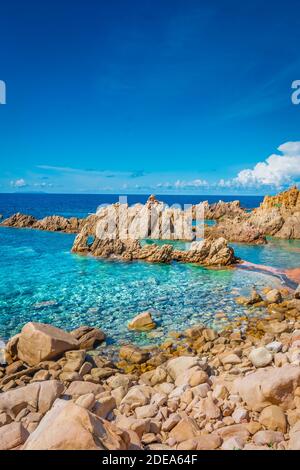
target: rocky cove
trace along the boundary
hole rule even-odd
[[[202,314],[193,317],[194,305],[187,309],[184,329],[177,326],[171,292],[177,287],[172,278],[169,292],[163,285],[171,321],[162,335],[159,313],[164,318],[167,312],[158,308],[144,311],[134,304],[130,316],[123,317],[123,324],[128,334],[146,339],[140,346],[122,331],[123,341],[116,345],[110,344],[111,335],[100,321],[101,311],[90,311],[82,327],[82,316],[70,311],[65,328],[55,328],[59,318],[54,300],[35,302],[35,308],[28,306],[28,320],[19,334],[8,341],[5,354],[6,362],[0,369],[0,440],[3,449],[262,449],[299,449],[299,390],[300,386],[299,333],[299,290],[288,289],[278,282],[273,283],[270,276],[251,283],[250,271],[244,279],[248,292],[231,287],[230,302],[224,289],[224,278],[219,287],[225,298],[222,310],[211,303],[209,307],[215,325],[201,321]],[[205,205],[205,218],[216,220],[215,226],[205,226],[205,241],[191,240],[187,250],[170,243],[142,245],[138,239],[126,243],[121,238],[111,241],[96,239],[95,220],[100,214],[74,220],[53,216],[43,221],[19,214],[4,220],[3,227],[32,228],[47,231],[77,233],[72,251],[80,256],[77,262],[84,263],[94,254],[95,268],[107,260],[115,274],[119,269],[145,269],[143,276],[151,270],[179,270],[178,283],[186,269],[199,269],[182,288],[186,293],[186,303],[191,295],[190,286],[193,276],[229,276],[238,270],[237,257],[224,236],[233,243],[248,243],[256,249],[272,249],[268,236],[297,240],[297,223],[299,200],[296,189],[270,200],[266,198],[261,207],[249,213],[241,208],[239,202]],[[41,323],[39,313],[53,310],[53,321]],[[231,309],[238,314],[234,319],[226,309],[232,300]],[[209,305],[208,290],[200,302]],[[273,214],[264,230],[267,214],[270,209]],[[33,242],[36,231],[26,230]],[[218,292],[210,281],[210,294]],[[153,302],[149,291],[146,307]],[[141,284],[137,284],[135,294],[141,290]],[[110,299],[113,293],[110,289],[106,294]],[[161,204],[152,198],[149,203]],[[90,289],[99,289],[96,282]],[[13,321],[13,311],[7,321]],[[22,310],[22,325],[26,318]]]

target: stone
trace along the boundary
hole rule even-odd
[[[182,420],[170,431],[169,436],[174,438],[176,441],[178,443],[191,439],[200,434],[200,430],[196,422],[193,418],[189,417],[185,417],[187,418],[180,419]]]
[[[0,410],[4,411],[15,417],[25,408],[28,406],[33,409],[42,413],[44,413],[49,410],[56,398],[60,396],[64,389],[63,385],[59,381],[53,380],[33,383],[22,387],[0,394]]]
[[[220,447],[220,446],[222,442],[221,438],[219,436],[210,434],[211,435],[201,435],[187,440],[182,442],[177,445],[176,450],[214,450]]]
[[[163,431],[168,432],[172,430],[181,420],[180,414],[172,413],[162,425],[162,429]]]
[[[274,341],[270,343],[269,343],[265,346],[268,351],[275,354],[280,352],[283,346],[284,345],[280,342],[278,341]]]
[[[45,415],[35,430],[29,437],[23,447],[23,450],[124,450],[128,449],[129,441],[129,437],[127,433],[118,428],[113,424],[99,418],[86,409],[71,402],[58,400],[51,410]]]
[[[219,435],[223,440],[224,441],[230,438],[234,437],[242,439],[246,442],[250,434],[248,430],[246,425],[242,424],[233,424],[235,425],[231,425],[219,428],[213,433]]]
[[[271,445],[277,443],[278,443],[284,440],[284,436],[283,433],[277,431],[267,430],[261,430],[256,433],[253,437],[253,442],[257,445]]]
[[[195,370],[197,371],[193,372],[189,378],[189,384],[192,388],[193,387],[206,383],[208,379],[208,375],[205,371],[201,370]]]
[[[152,393],[152,391],[151,387],[147,386],[140,385],[136,385],[136,386],[131,387],[128,392],[123,399],[121,403],[122,406],[122,404],[126,404],[130,405],[131,409],[135,409],[137,407],[147,405],[150,401]]]
[[[286,433],[287,424],[286,417],[282,409],[278,406],[274,405],[270,405],[263,409],[261,413],[259,418],[259,422],[268,429],[275,431],[281,431],[282,433]]]
[[[132,319],[128,324],[128,329],[133,330],[143,331],[147,331],[156,327],[156,325],[152,318],[151,313],[152,312],[147,311],[141,313]]]
[[[65,394],[70,396],[73,397],[77,397],[91,393],[94,393],[92,394],[97,395],[105,390],[103,388],[101,385],[92,383],[93,382],[73,381],[68,387],[65,392]]]
[[[199,407],[199,412],[204,415],[207,419],[215,419],[219,418],[221,414],[221,410],[220,409],[216,404],[211,392],[208,392],[207,397],[203,399],[201,399]]]
[[[278,303],[282,302],[282,296],[279,290],[275,289],[271,289],[266,295],[266,301],[269,303]]]
[[[300,421],[297,421],[295,425],[290,429],[290,434],[289,449],[294,450],[300,450]]]
[[[238,424],[248,421],[249,416],[249,412],[245,408],[239,407],[237,407],[232,414],[232,417],[235,423]]]
[[[116,406],[116,402],[114,397],[110,395],[108,396],[102,397],[97,399],[94,409],[94,413],[98,416],[102,418],[106,419],[110,413],[114,410]]]
[[[75,402],[78,405],[86,409],[91,410],[92,410],[96,400],[95,401],[95,396],[93,393],[89,393],[84,395],[79,396]]]
[[[66,372],[78,372],[83,364],[85,359],[85,355],[86,355],[84,350],[76,350],[74,351],[67,351],[65,354],[67,361],[63,367],[63,371]]]
[[[133,380],[133,376],[122,374],[115,374],[107,379],[107,384],[108,384],[110,388],[115,389],[120,387],[121,386],[125,388],[123,389],[129,389],[127,388],[131,385]]]
[[[136,407],[135,410],[135,412],[137,419],[141,419],[150,418],[154,417],[157,413],[158,411],[158,407],[154,404],[148,404],[150,405],[145,405],[140,407]]]
[[[224,357],[221,358],[221,361],[223,365],[230,364],[234,364],[232,365],[239,364],[242,362],[241,360],[236,354],[232,353],[233,354],[229,354]]]
[[[195,367],[199,365],[199,360],[197,357],[191,356],[181,356],[172,359],[167,362],[166,368],[168,373],[174,381],[181,375],[185,373],[190,369]]]
[[[20,360],[18,360],[7,366],[5,371],[6,375],[9,375],[14,374],[19,371],[23,369],[24,369],[24,365],[22,361]]]
[[[274,404],[279,405],[286,409],[294,407],[294,392],[300,384],[300,370],[299,366],[288,364],[282,367],[277,367],[261,369],[242,378],[239,378],[234,381],[233,388],[253,411],[260,411],[266,406]]]
[[[32,382],[36,382],[48,380],[50,377],[50,373],[46,370],[41,370],[37,372],[33,375]]]
[[[56,327],[42,323],[30,322],[25,325],[22,329],[18,340],[17,349],[18,357],[30,366],[36,365],[42,361],[57,358],[65,352],[79,347],[78,341],[70,334]]]
[[[264,367],[270,364],[271,363],[273,358],[271,353],[264,347],[260,347],[252,350],[249,355],[249,358],[253,365],[258,368],[260,367]]]
[[[6,424],[10,424],[12,422],[12,418],[5,412],[0,412],[0,427],[6,425]]]
[[[86,326],[82,326],[70,332],[70,334],[76,338],[79,344],[80,349],[90,350],[96,347],[105,341],[106,337],[105,333],[101,330],[97,328],[93,327]]]
[[[300,283],[294,292],[294,296],[296,299],[300,299]]]
[[[80,381],[81,378],[78,372],[63,372],[59,374],[59,379],[64,382],[67,382]]]
[[[0,428],[0,450],[10,450],[18,447],[24,443],[28,437],[29,433],[20,422],[12,422],[12,423],[5,425]]]
[[[149,359],[150,355],[149,352],[142,349],[138,347],[131,345],[125,345],[120,348],[119,354],[120,358],[125,360],[128,362],[136,364],[140,364],[145,362]]]
[[[235,436],[237,437],[232,437],[224,441],[221,447],[222,450],[239,450],[243,449],[245,445],[245,441],[241,437]]]

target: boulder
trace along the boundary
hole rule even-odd
[[[251,409],[256,411],[260,411],[267,406],[273,404],[282,406],[284,409],[293,408],[294,404],[294,393],[296,389],[300,384],[300,367],[292,364],[288,364],[282,367],[263,368],[242,378],[239,378],[234,381],[233,390],[238,393]]]
[[[253,442],[257,445],[270,445],[278,443],[283,441],[284,440],[284,436],[282,432],[269,430],[261,430],[256,433],[253,437]]]
[[[258,368],[260,367],[264,367],[270,364],[271,363],[273,358],[271,353],[264,347],[260,347],[252,350],[249,355],[249,358],[253,365]]]
[[[44,417],[36,429],[30,436],[23,447],[23,450],[124,450],[128,449],[129,441],[129,437],[126,432],[121,430],[114,425],[96,416],[86,409],[72,402],[58,400],[53,407]]]
[[[180,419],[182,420],[170,431],[169,436],[175,439],[177,443],[183,442],[193,438],[200,434],[200,430],[196,422],[193,418],[189,417],[185,417],[187,418]]]
[[[65,355],[67,361],[63,367],[63,371],[66,372],[75,372],[79,371],[84,362],[85,358],[85,351],[81,350],[76,350],[74,351],[67,351]]]
[[[283,411],[279,406],[275,405],[270,405],[263,409],[261,413],[259,418],[259,422],[269,430],[277,431],[281,431],[282,433],[286,433],[287,424],[286,417]]]
[[[36,365],[42,361],[57,358],[65,352],[69,350],[78,349],[79,343],[71,334],[53,326],[41,323],[31,322],[23,326],[17,345],[18,357],[26,363],[32,366]]]
[[[277,289],[273,289],[268,292],[267,291],[266,297],[266,301],[269,303],[278,303],[282,302],[282,296],[279,290]]]
[[[0,428],[0,450],[10,450],[18,447],[24,443],[28,437],[29,433],[20,422],[13,422]]]
[[[120,358],[125,360],[128,362],[135,364],[140,364],[145,362],[149,359],[150,355],[150,353],[136,346],[132,345],[125,345],[120,348],[119,354]]]
[[[214,431],[213,435],[218,434],[224,441],[233,437],[247,441],[248,438],[250,434],[245,424],[232,424],[234,425],[225,426],[220,428],[215,431]]]
[[[86,326],[82,326],[70,332],[70,334],[76,338],[79,344],[80,349],[84,349],[89,350],[94,348],[102,343],[106,338],[106,336],[104,332],[98,328]]]
[[[48,380],[50,381],[37,382],[18,388],[0,394],[0,410],[7,412],[12,416],[15,417],[24,409],[28,406],[36,411],[43,413],[48,411],[57,397],[61,395],[65,387],[58,381],[54,380]]]
[[[193,368],[193,369],[199,365],[199,358],[198,358],[194,356],[181,356],[176,358],[175,358],[168,361],[166,368],[168,373],[174,381],[181,375],[185,373],[190,369]]]
[[[95,394],[93,395],[97,395],[100,393],[104,391],[104,389],[101,385],[86,381],[75,381],[70,384],[65,392],[66,395],[73,397],[77,397],[91,393]]]
[[[149,403],[153,392],[152,388],[148,386],[141,385],[138,385],[131,387],[121,402],[121,405],[127,404],[128,405],[133,409],[137,407],[145,405]]]
[[[300,286],[299,284],[294,293],[294,297],[297,299],[300,299]]]
[[[142,331],[147,331],[156,327],[156,325],[152,318],[151,313],[147,311],[141,313],[132,319],[128,324],[128,329]]]

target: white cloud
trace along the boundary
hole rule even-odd
[[[27,185],[26,181],[22,178],[15,180],[13,180],[10,182],[11,186],[16,187],[14,188],[19,188],[26,187]]]
[[[288,142],[279,146],[278,149],[281,154],[271,154],[265,161],[256,163],[253,169],[245,169],[239,172],[237,176],[231,180],[223,180],[219,181],[219,186],[224,187],[231,187],[254,188],[265,186],[279,188],[294,182],[300,177],[300,142]]]

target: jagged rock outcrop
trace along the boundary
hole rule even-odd
[[[266,196],[262,204],[252,212],[249,219],[252,224],[261,230],[264,234],[286,239],[296,239],[300,238],[300,190],[295,186],[275,196]]]
[[[15,213],[17,214],[14,214],[10,217],[4,220],[0,225],[8,227],[27,228],[32,228],[33,226],[37,221],[37,219],[33,216],[20,213]]]
[[[31,228],[40,230],[51,231],[55,232],[60,231],[68,233],[78,233],[84,224],[85,223],[85,219],[76,218],[76,217],[67,218],[60,216],[55,215],[46,217],[39,220],[32,216],[20,213],[17,213],[6,219],[0,224],[1,226],[19,228]]]
[[[75,217],[67,218],[61,216],[53,215],[54,216],[49,216],[35,222],[32,228],[48,231],[60,231],[68,233],[78,233],[83,225],[84,223],[84,219],[80,219]]]
[[[213,239],[217,238],[222,237],[231,242],[243,243],[252,244],[263,244],[267,243],[266,238],[263,231],[259,228],[255,226],[247,219],[239,217],[236,217],[232,219],[222,219],[216,226],[210,227],[205,227],[205,236]]]
[[[154,263],[169,263],[172,261],[177,261],[191,263],[198,263],[207,266],[219,265],[221,266],[233,264],[235,261],[234,250],[229,246],[224,238],[219,238],[215,240],[205,240],[198,242],[193,242],[188,250],[177,250],[170,244],[159,246],[155,244],[141,246],[139,240],[119,240],[121,239],[111,240],[107,239],[101,240],[97,238],[89,245],[87,235],[79,234],[76,238],[71,252],[83,254],[90,254],[97,257],[106,258],[116,258],[126,260],[142,260]]]
[[[233,218],[239,216],[244,217],[246,213],[242,207],[241,209],[240,201],[236,200],[231,202],[225,202],[221,200],[217,203],[211,204],[208,204],[207,200],[204,204],[205,204],[205,212],[204,210],[205,219],[218,220],[224,217],[229,218]]]

